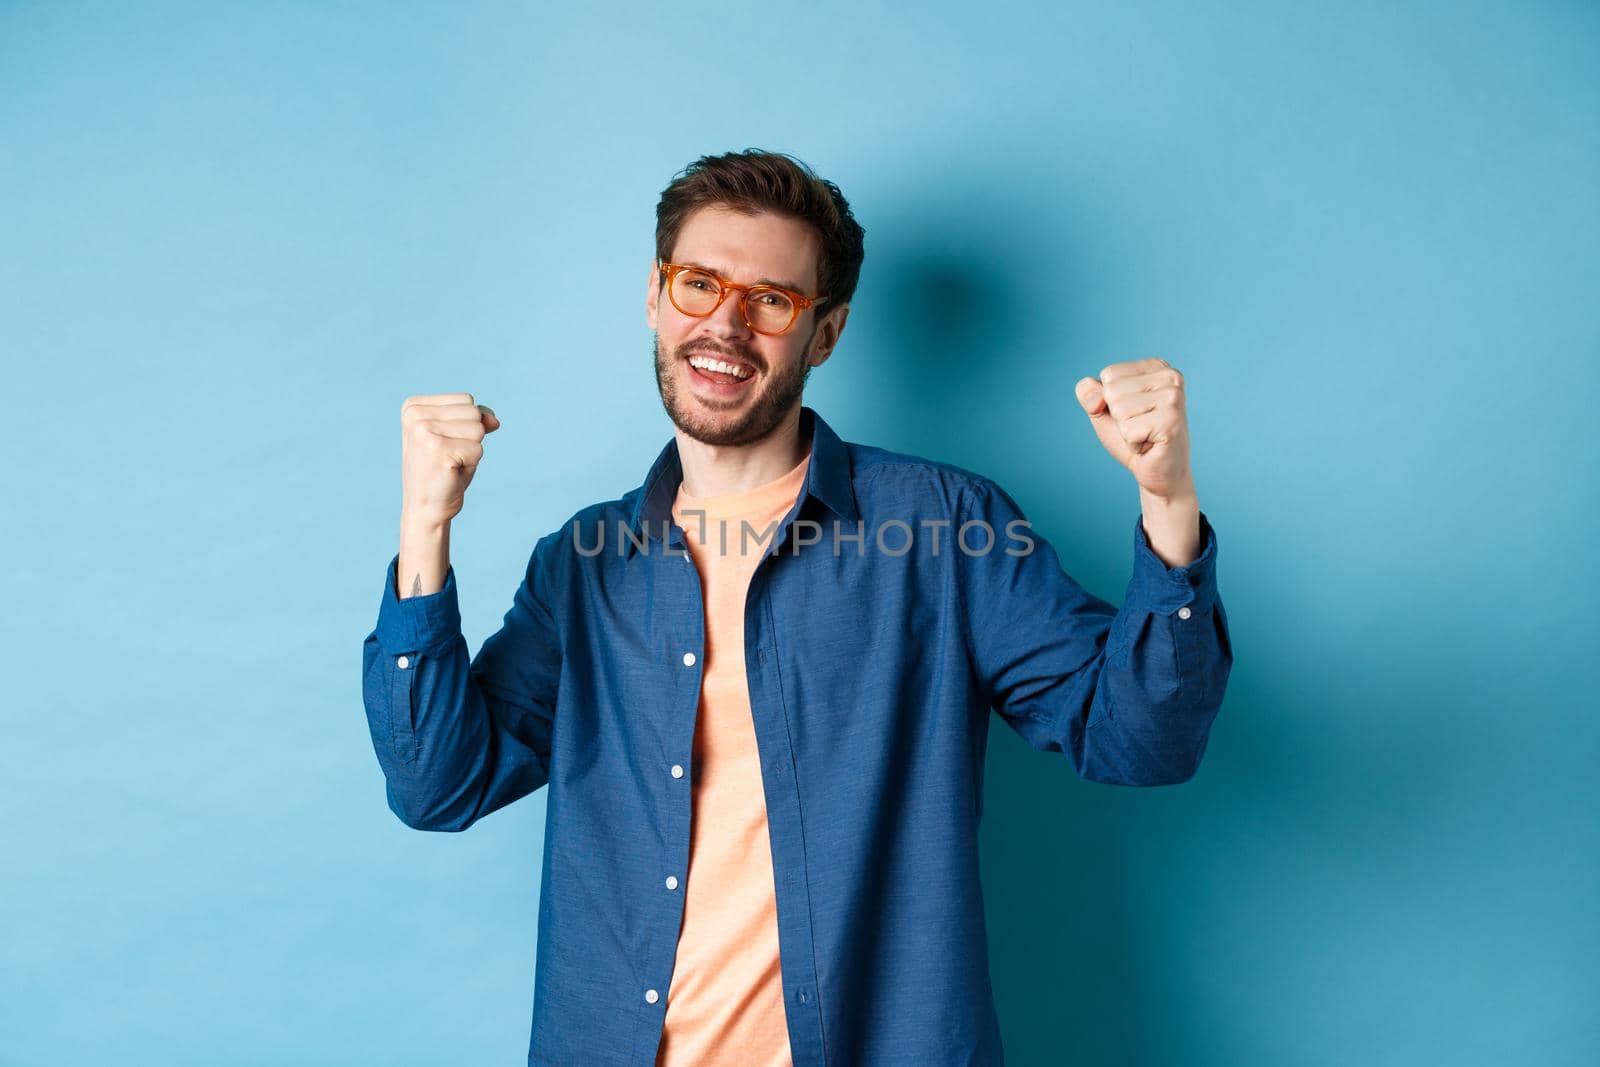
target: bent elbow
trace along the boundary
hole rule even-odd
[[[447,809],[420,807],[408,802],[395,792],[391,784],[386,790],[388,807],[403,824],[414,830],[433,832],[458,833],[468,829],[476,820],[472,813],[451,812]]]
[[[1165,721],[1158,717],[1148,717],[1133,723],[1103,720],[1089,729],[1085,745],[1085,765],[1080,772],[1084,778],[1102,783],[1140,787],[1179,785],[1191,781],[1197,774],[1209,741],[1209,720],[1186,731],[1154,724]]]

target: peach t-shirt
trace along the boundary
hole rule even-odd
[[[792,1063],[784,1008],[773,869],[761,769],[747,681],[744,650],[745,595],[755,569],[804,484],[809,454],[785,475],[742,493],[696,498],[679,490],[672,510],[701,578],[704,605],[706,653],[694,740],[689,868],[684,882],[684,910],[657,1063],[674,1067],[788,1067]],[[744,521],[753,532],[742,537]]]

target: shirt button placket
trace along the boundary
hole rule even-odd
[[[682,656],[682,662],[685,667],[693,667],[697,661],[697,655],[692,651],[685,651]],[[675,763],[670,768],[670,774],[675,779],[682,779],[685,774],[684,766]],[[664,885],[668,891],[676,890],[679,884],[678,878],[672,874],[665,878]],[[645,1002],[652,1004],[657,1003],[659,996],[658,991],[654,988],[645,990]]]

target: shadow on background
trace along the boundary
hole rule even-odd
[[[1297,529],[1322,517],[1295,513],[1290,492],[1277,511],[1259,506],[1294,469],[1231,470],[1202,428],[1239,419],[1222,387],[1208,388],[1203,357],[1156,349],[1185,371],[1209,408],[1191,412],[1198,454],[1216,461],[1218,478],[1198,478],[1203,505],[1219,530],[1219,584],[1237,660],[1198,775],[1183,785],[1135,789],[1080,780],[1062,755],[1032,750],[997,714],[991,718],[981,846],[991,969],[1009,1062],[1021,1065],[1261,1062],[1282,1052],[1284,1029],[1299,1032],[1318,1058],[1428,1056],[1429,1014],[1452,1014],[1461,1000],[1494,1003],[1508,968],[1541,961],[1533,945],[1507,945],[1505,912],[1526,887],[1500,853],[1476,836],[1508,815],[1490,782],[1537,773],[1518,724],[1496,711],[1491,693],[1506,680],[1466,632],[1454,633],[1447,604],[1379,585],[1380,571],[1321,577],[1302,554],[1292,568],[1256,551],[1262,542],[1295,559]],[[1108,363],[1156,352],[1106,353],[1121,326],[1092,323],[1094,252],[1064,235],[1018,224],[1031,216],[1070,226],[1072,208],[1023,184],[976,189],[918,188],[872,230],[874,326],[851,350],[874,360],[869,441],[975,468],[1008,487],[1081,585],[1119,605],[1130,573],[1138,494],[1130,475],[1102,451],[1072,393],[1075,381]],[[1407,1004],[1373,1008],[1375,972],[1426,968],[1432,981]],[[1317,459],[1331,471],[1352,457],[1331,452]],[[1346,603],[1365,586],[1370,600],[1362,613]],[[1274,523],[1269,529],[1243,527],[1245,515]]]

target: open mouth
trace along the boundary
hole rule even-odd
[[[701,352],[697,352],[685,357],[693,378],[715,388],[716,392],[729,393],[739,391],[755,378],[755,372],[752,366],[741,361]]]

